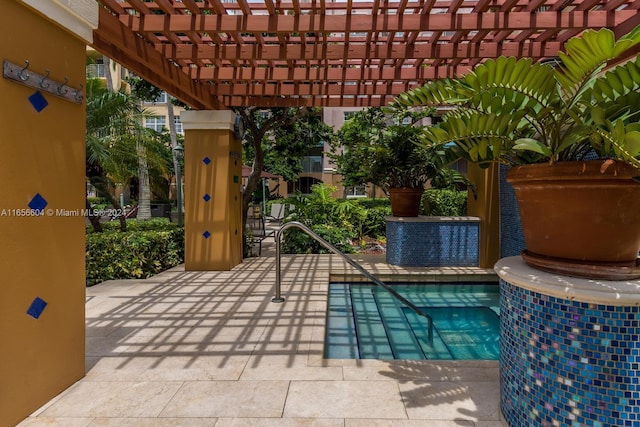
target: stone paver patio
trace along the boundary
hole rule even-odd
[[[146,280],[110,281],[87,289],[86,340],[86,376],[29,417],[20,426],[58,425],[67,427],[82,426],[332,426],[357,427],[361,426],[500,427],[498,363],[493,361],[399,361],[322,359],[327,287],[331,275],[339,277],[352,271],[335,255],[286,255],[282,257],[284,304],[274,304],[275,258],[268,256],[248,259],[229,272],[187,272],[180,266]],[[437,271],[410,270],[390,267],[375,257],[359,257],[367,269],[378,275],[421,273],[426,280],[434,280]],[[447,269],[454,276],[476,277],[486,272],[477,269]]]

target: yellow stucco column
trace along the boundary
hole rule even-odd
[[[469,180],[476,185],[477,197],[476,199],[469,190],[468,207],[468,215],[480,217],[480,267],[485,268],[492,268],[498,260],[500,256],[500,227],[499,204],[499,164],[492,164],[489,168],[483,169],[476,165],[469,163],[468,176]]]
[[[77,89],[85,83],[86,38],[91,36],[88,19],[97,25],[97,4],[93,1],[66,0],[62,6],[58,1],[28,1],[0,0],[0,50],[3,60],[18,65],[30,64],[23,76],[27,83],[36,83],[36,89],[0,76],[0,211],[0,269],[2,276],[0,290],[0,426],[13,426],[82,377],[85,372],[85,250],[84,246],[85,218],[81,216],[85,198],[85,102],[78,103],[48,93],[44,88],[67,79],[67,86]],[[77,2],[86,6],[79,15],[71,12]],[[34,72],[44,76],[49,69],[47,81],[36,80]]]
[[[242,159],[241,142],[235,138],[233,131],[235,113],[227,110],[219,111],[183,111],[180,115],[185,135],[184,163],[185,167],[185,269],[189,271],[218,270],[228,270],[242,262],[241,174],[242,170]]]

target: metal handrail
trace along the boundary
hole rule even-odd
[[[296,221],[292,221],[284,224],[277,230],[275,235],[276,251],[276,273],[275,296],[271,301],[275,303],[281,303],[286,300],[281,296],[281,252],[280,245],[282,232],[289,228],[297,228],[303,231],[327,249],[343,258],[349,264],[360,272],[375,284],[385,289],[401,302],[408,307],[418,315],[424,317],[428,322],[428,339],[430,346],[433,342],[433,320],[431,316],[425,313],[389,286],[371,274],[359,264],[313,231],[311,228],[300,222]]]

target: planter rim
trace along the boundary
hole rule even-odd
[[[575,161],[557,162],[552,164],[544,163],[515,166],[508,170],[507,175],[507,181],[512,184],[517,183],[535,181],[561,180],[565,181],[570,180],[582,181],[587,180],[627,181],[631,184],[639,184],[630,178],[640,176],[640,169],[622,161],[610,159],[597,159],[599,160]]]
[[[617,281],[561,276],[556,273],[547,272],[532,268],[528,265],[518,256],[499,259],[494,268],[500,279],[531,291],[564,299],[582,302],[617,306],[640,305],[640,280],[621,280]]]

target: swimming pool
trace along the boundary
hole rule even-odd
[[[495,282],[464,283],[396,283],[391,285],[397,292],[433,318],[433,343],[428,342],[428,321],[403,305],[386,290],[376,285],[364,283],[330,283],[329,290],[325,342],[325,357],[348,359],[401,359],[466,360],[498,360],[499,353],[499,285]]]

